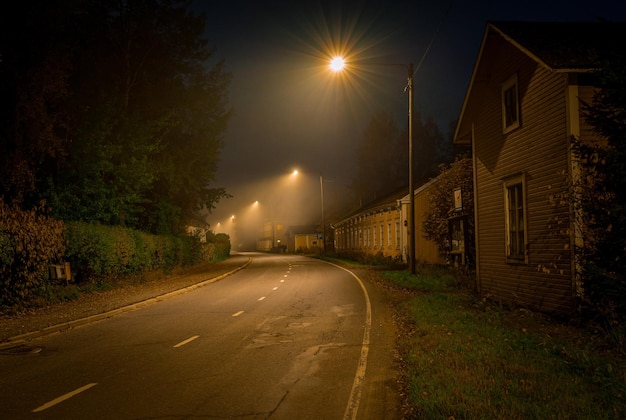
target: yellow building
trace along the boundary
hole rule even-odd
[[[409,195],[403,190],[376,201],[360,209],[334,224],[335,248],[338,252],[344,251],[357,252],[373,255],[381,255],[406,262],[408,254],[408,223]],[[415,221],[416,239],[415,254],[417,262],[432,264],[444,264],[445,260],[440,257],[435,243],[424,238],[422,234],[422,226],[425,214],[429,207],[428,190],[437,179],[434,179],[415,190]]]

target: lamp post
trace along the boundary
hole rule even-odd
[[[274,206],[272,203],[271,208],[271,220],[272,238],[272,242],[270,248],[270,252],[272,252],[275,246],[275,225],[274,210]]]
[[[414,212],[415,202],[413,179],[413,117],[414,95],[413,85],[414,77],[414,69],[413,62],[409,64],[381,64],[384,65],[391,65],[395,66],[400,65],[406,67],[408,72],[407,87],[409,96],[408,101],[408,162],[409,200],[408,235],[408,263],[411,274],[415,274],[416,270],[415,255],[415,210]],[[346,66],[345,60],[341,57],[334,57],[330,63],[331,70],[335,72],[341,72]]]
[[[322,234],[322,252],[325,253],[326,249],[326,233],[325,224],[324,203],[324,196],[323,181],[323,177],[321,174],[319,178],[320,179],[320,183],[321,205],[321,212]]]
[[[411,62],[408,66],[408,76],[407,85],[409,93],[408,114],[409,121],[408,124],[408,147],[409,161],[408,165],[409,177],[409,220],[408,233],[409,269],[411,274],[415,274],[415,215],[414,211],[415,201],[413,181],[413,105],[414,99],[413,82],[414,70],[413,65]]]

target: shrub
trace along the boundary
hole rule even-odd
[[[449,165],[440,165],[440,173],[437,181],[428,195],[432,207],[426,214],[423,225],[424,237],[435,242],[440,255],[448,261],[451,257],[449,223],[450,218],[457,216],[464,216],[467,224],[467,235],[465,239],[468,264],[473,266],[475,253],[474,246],[473,178],[472,161],[470,156],[461,156]],[[463,208],[460,212],[455,210],[453,192],[457,188],[461,188]]]
[[[230,238],[228,234],[222,233],[214,234],[210,232],[206,236],[207,244],[212,245],[211,256],[209,260],[213,261],[217,261],[222,260],[226,258],[230,255],[231,247]]]
[[[169,271],[178,266],[187,266],[203,261],[203,248],[197,238],[171,235],[157,236],[127,228],[106,226],[92,223],[72,222],[67,224],[67,228],[65,233],[68,244],[67,259],[71,262],[75,276],[76,282],[90,282],[106,276],[118,276],[138,273],[149,270],[158,269]]]
[[[0,200],[0,306],[10,305],[31,298],[44,286],[48,276],[48,268],[50,264],[60,262],[66,248],[63,235],[64,223],[50,217],[43,202],[39,207],[28,211],[21,210],[17,205],[9,206]]]

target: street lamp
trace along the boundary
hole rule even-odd
[[[266,202],[265,206],[269,207],[270,212],[271,232],[271,238],[270,251],[280,248],[281,241],[280,237],[286,234],[279,234],[281,227],[281,217],[285,217],[280,198],[273,194]],[[279,182],[278,190],[282,190],[288,180],[296,178],[299,173],[297,169],[293,169],[289,174],[282,175],[278,178]],[[263,229],[265,234],[265,221]]]
[[[322,252],[326,252],[326,238],[325,217],[324,194],[323,181],[323,177],[320,173],[319,179],[320,185],[321,210],[321,216],[322,238]],[[295,176],[299,174],[298,170],[294,170],[292,174]]]
[[[383,64],[381,65],[402,66],[406,67],[408,72],[407,89],[409,94],[408,105],[408,153],[409,201],[408,240],[408,257],[409,269],[412,274],[416,273],[415,254],[415,214],[414,212],[415,202],[413,180],[413,117],[414,95],[413,85],[414,75],[414,69],[413,62],[409,64]],[[332,58],[330,65],[331,70],[335,72],[341,72],[345,67],[347,62],[341,57],[337,56]]]
[[[324,197],[323,182],[323,178],[321,174],[319,178],[320,179],[320,183],[321,205],[321,217],[322,217],[321,221],[322,225],[322,252],[325,253],[326,249],[326,232],[325,225],[324,204]]]

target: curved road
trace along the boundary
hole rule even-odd
[[[352,272],[318,260],[298,256],[254,254],[252,265],[220,281],[131,312],[62,333],[40,338],[33,343],[43,349],[37,354],[0,357],[0,409],[3,418],[124,419],[194,418],[217,419],[388,419],[400,417],[395,387],[396,373],[393,364],[393,330],[391,318],[381,296]]]

